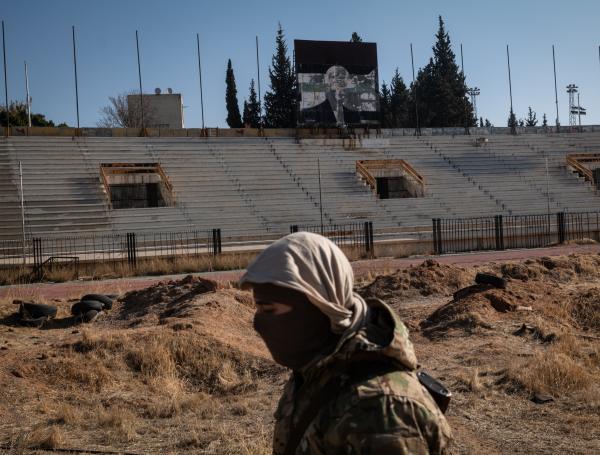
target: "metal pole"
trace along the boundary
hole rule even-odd
[[[256,52],[257,74],[258,95],[259,101],[259,114],[260,122],[262,125],[262,106],[261,87],[260,74],[259,53],[259,48],[258,37],[256,34]]]
[[[577,113],[579,117],[579,131],[581,134],[581,101],[579,101],[579,92],[577,95]]]
[[[28,127],[32,127],[31,120],[31,99],[29,89],[29,88],[28,68],[26,60],[24,63],[25,67],[25,74],[26,96],[27,109],[28,119]]]
[[[418,96],[416,83],[415,78],[414,59],[413,50],[413,46],[410,42],[411,60],[412,66],[413,84],[415,100],[416,122],[416,133],[418,137],[421,134],[420,129],[419,113],[418,104]]]
[[[24,201],[23,182],[22,163],[20,160],[19,163],[20,189],[21,203],[22,231],[22,245],[23,265],[26,266],[26,241],[25,218],[25,210]]]
[[[205,127],[204,115],[203,96],[202,78],[201,63],[200,52],[199,39],[199,35],[197,32],[197,53],[198,57],[199,77],[200,94],[201,98],[201,104],[202,126],[203,131]]]
[[[7,71],[6,55],[5,34],[5,28],[4,21],[2,21],[2,34],[3,52],[4,72],[5,92],[6,114],[6,136],[8,136],[10,130],[9,107],[8,94]]]
[[[466,77],[464,71],[464,58],[463,49],[463,45],[461,42],[460,46],[461,58],[461,71],[463,78],[463,83],[466,87],[465,81],[466,83]],[[467,111],[467,104],[465,101],[464,106],[464,115],[465,127],[465,131],[467,135],[470,135],[470,132],[469,127],[470,127],[467,116],[468,112]]]
[[[323,235],[323,214],[322,197],[321,178],[320,163],[320,159],[321,158],[317,157],[318,168],[318,172],[319,192],[319,202],[320,210],[321,230],[321,235]]]
[[[137,51],[138,73],[139,79],[140,99],[141,121],[141,126],[143,130],[145,128],[144,117],[143,94],[142,87],[141,66],[140,62],[139,43],[138,32],[136,29],[136,47]]]
[[[77,68],[76,47],[75,32],[75,28],[76,27],[72,26],[72,31],[73,53],[74,69],[75,85],[76,103],[77,125],[78,130],[80,127],[79,103],[78,94],[78,83]]]
[[[558,99],[557,84],[556,59],[555,56],[555,47],[553,44],[552,49],[553,56],[554,78],[555,92],[556,114],[556,122],[557,132],[560,132],[559,109]]]
[[[514,114],[513,106],[512,87],[511,70],[510,61],[509,46],[508,44],[506,48],[507,52],[508,71],[509,81],[509,87],[510,101],[510,105],[511,121],[512,119],[512,114]],[[512,125],[511,128],[513,134],[516,133],[516,125]],[[516,121],[516,116],[515,118],[515,123]]]

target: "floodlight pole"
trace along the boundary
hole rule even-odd
[[[72,26],[72,34],[73,52],[74,70],[75,86],[76,104],[77,126],[78,130],[80,127],[79,101],[78,94],[78,83],[77,68],[76,45],[75,32],[75,28],[76,27]]]
[[[27,107],[28,121],[28,127],[32,127],[31,118],[31,101],[29,89],[29,85],[28,68],[26,60],[24,63],[25,69],[25,76],[26,98]]]
[[[9,108],[8,93],[7,72],[6,53],[5,32],[5,28],[4,21],[2,21],[2,36],[3,52],[4,74],[5,97],[6,109],[6,131],[5,133],[7,137],[10,133],[10,123]]]
[[[510,57],[509,50],[509,46],[508,44],[506,48],[507,52],[508,73],[509,79],[509,84],[510,106],[510,120],[512,120],[512,116],[514,113],[513,106],[512,85],[511,72]],[[516,125],[512,123],[511,128],[511,132],[512,134],[516,134]],[[515,124],[516,122],[516,115],[515,117]]]
[[[139,43],[138,32],[136,29],[136,45],[137,53],[138,73],[139,79],[140,99],[141,121],[141,125],[143,130],[145,127],[144,119],[144,115],[143,96],[142,85],[141,66],[140,62]]]
[[[257,75],[258,94],[259,102],[259,123],[262,124],[262,107],[261,86],[260,75],[259,52],[259,47],[258,36],[256,35],[256,53]]]
[[[463,78],[463,84],[466,86],[465,82],[466,78],[464,70],[464,60],[463,49],[463,45],[461,42],[460,46],[461,58],[461,70]],[[464,111],[465,131],[466,135],[470,135],[469,122],[468,123],[467,112],[467,103],[465,103],[464,106],[465,107]]]
[[[413,80],[413,84],[415,100],[416,125],[416,135],[419,136],[421,135],[419,116],[417,87],[415,79],[414,57],[413,50],[413,46],[410,42],[411,59],[412,69]]]
[[[560,132],[559,110],[558,98],[557,83],[556,61],[555,54],[555,47],[553,44],[552,48],[553,58],[554,77],[555,93],[556,115],[556,123],[557,133]]]
[[[199,35],[197,32],[197,53],[198,57],[199,79],[200,94],[201,100],[201,106],[202,126],[203,131],[205,127],[204,113],[203,98],[202,76],[201,65],[200,50],[199,39]]]

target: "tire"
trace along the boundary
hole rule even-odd
[[[477,273],[474,281],[478,284],[486,284],[497,288],[504,289],[506,288],[506,283],[507,283],[505,279],[491,274],[483,273]]]
[[[31,327],[35,327],[39,328],[40,327],[49,320],[49,316],[40,316],[42,317],[34,318],[23,318],[19,320],[19,324],[23,326]]]
[[[85,312],[82,316],[83,321],[87,323],[92,322],[101,314],[101,311],[92,310],[88,310],[90,311]]]
[[[97,301],[102,303],[103,305],[103,309],[111,309],[112,307],[113,302],[113,298],[110,297],[106,295],[100,294],[88,294],[83,296],[80,300],[83,301]]]
[[[21,304],[19,312],[23,319],[37,319],[43,317],[52,318],[56,317],[57,311],[57,307],[55,306],[42,304],[30,303],[25,302]]]
[[[98,312],[102,311],[103,307],[103,303],[98,301],[92,300],[83,300],[72,305],[71,312],[72,315],[79,316],[83,315],[89,311],[93,310]]]

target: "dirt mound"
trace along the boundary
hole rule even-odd
[[[400,270],[391,275],[377,277],[372,283],[358,290],[363,297],[375,297],[390,303],[400,303],[404,299],[418,296],[449,295],[472,282],[474,273],[455,266],[441,264],[434,260],[428,260],[417,266],[412,266],[406,269]]]
[[[530,289],[525,285],[519,282],[510,282],[506,289],[500,289],[484,284],[471,286],[457,291],[454,295],[453,300],[437,309],[422,322],[421,326],[426,336],[438,336],[446,334],[450,329],[459,329],[470,332],[478,328],[493,329],[493,324],[504,314],[519,311],[531,312],[540,296],[532,294]]]
[[[600,255],[569,255],[571,256],[552,257],[554,258],[546,257],[515,263],[507,263],[494,267],[494,270],[506,277],[524,281],[533,280],[547,280],[562,283],[600,277]]]
[[[123,320],[140,319],[151,314],[157,314],[162,316],[174,307],[182,305],[192,300],[198,295],[216,291],[218,287],[217,282],[189,275],[182,279],[175,281],[161,282],[142,290],[129,292],[120,300],[120,304],[117,306],[116,317]]]

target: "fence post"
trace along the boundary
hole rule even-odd
[[[221,230],[219,227],[217,230],[216,228],[217,245],[216,254],[221,254],[222,252],[222,245]]]
[[[432,220],[433,246],[434,250],[434,254],[437,255],[439,254],[438,247],[438,238],[437,223],[438,219],[434,218]]]
[[[137,267],[137,252],[136,237],[135,233],[127,233],[127,252],[128,262],[129,266],[133,268]]]
[[[298,225],[291,225],[290,228],[290,233],[293,233],[291,234],[298,232]]]
[[[558,242],[561,244],[565,242],[566,238],[566,234],[565,213],[560,211],[557,215],[558,238]]]
[[[43,273],[42,266],[43,262],[42,255],[42,238],[33,238],[34,262],[34,270],[38,281],[41,281],[43,277]]]
[[[364,229],[363,227],[364,235],[364,239],[365,251],[366,255],[370,257],[374,257],[373,223],[369,221],[364,222]]]
[[[503,225],[503,219],[502,215],[497,215],[494,217],[495,231],[495,236],[496,250],[504,250]]]
[[[433,221],[433,226],[434,248],[434,252],[437,256],[443,254],[442,240],[441,233],[441,219],[435,218]]]

